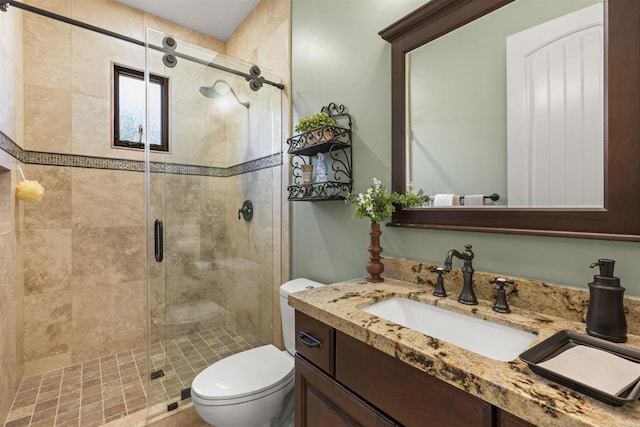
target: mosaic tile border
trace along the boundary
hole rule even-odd
[[[6,152],[22,163],[30,164],[69,167],[73,167],[141,172],[145,172],[145,162],[141,161],[77,155],[24,150],[0,130],[0,149]],[[282,165],[282,152],[274,154],[225,168],[173,163],[151,162],[151,173],[158,173],[220,177],[228,177],[247,173]]]
[[[0,149],[1,149],[18,160],[22,162],[24,157],[24,150],[19,146],[10,138],[1,131],[0,132]]]
[[[30,151],[25,151],[24,156],[23,163],[28,164],[44,165],[70,167],[77,167],[99,169],[106,169],[144,172],[146,164],[142,161],[106,158],[87,156],[53,153]]]

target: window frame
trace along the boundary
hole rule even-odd
[[[119,138],[120,132],[120,112],[119,108],[120,94],[120,90],[119,79],[121,75],[126,77],[138,79],[144,81],[144,71],[139,70],[116,64],[113,64],[113,100],[114,104],[113,127],[113,147],[122,148],[144,149],[146,143],[142,142],[122,140]],[[161,95],[160,117],[161,121],[161,145],[150,145],[150,150],[169,153],[169,147],[168,125],[169,119],[169,78],[149,73],[149,79],[151,83],[155,83],[160,85]]]

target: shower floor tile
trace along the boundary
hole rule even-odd
[[[245,340],[226,326],[180,337],[152,345],[150,351],[150,364],[152,372],[162,369],[165,375],[150,382],[148,398],[144,380],[147,376],[147,357],[145,348],[140,348],[84,362],[41,374],[23,378],[5,423],[3,427],[81,427],[102,426],[110,422],[146,409],[149,399],[152,414],[163,412],[169,403],[180,401],[181,391],[191,386],[194,376],[206,367],[228,355],[252,348]]]

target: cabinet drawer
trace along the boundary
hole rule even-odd
[[[295,315],[295,330],[296,342],[295,347],[297,352],[317,366],[332,376],[334,375],[334,329],[296,310]]]
[[[338,331],[336,335],[336,359],[335,364],[336,380],[402,424],[408,426],[421,426],[428,420],[428,425],[443,427],[478,426],[493,426],[493,411],[491,405],[384,353]]]

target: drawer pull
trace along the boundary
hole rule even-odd
[[[310,335],[304,332],[305,331],[300,331],[297,337],[298,341],[299,341],[309,347],[316,348],[322,348],[322,343]]]

